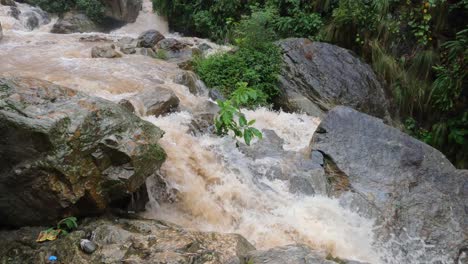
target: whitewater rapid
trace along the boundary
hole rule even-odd
[[[24,26],[24,20],[11,18],[8,7],[0,5],[0,21],[4,30],[4,38],[0,43],[0,76],[27,76],[43,79],[93,95],[116,101],[145,89],[160,85],[173,90],[180,99],[182,111],[158,118],[146,116],[142,118],[162,128],[166,133],[160,142],[168,156],[159,173],[177,193],[173,203],[159,203],[151,198],[145,217],[167,220],[188,228],[227,233],[240,233],[258,248],[263,249],[297,243],[303,243],[338,257],[381,264],[385,249],[376,246],[375,235],[375,223],[342,206],[338,200],[318,195],[312,196],[293,194],[288,191],[288,183],[281,180],[271,180],[265,175],[260,175],[251,168],[260,168],[266,170],[278,162],[273,158],[254,160],[246,156],[237,148],[234,140],[230,137],[221,138],[210,134],[196,135],[190,131],[190,125],[196,114],[204,112],[210,103],[206,96],[197,96],[190,93],[187,87],[174,83],[173,78],[182,71],[175,64],[141,55],[128,55],[115,59],[90,58],[91,48],[102,43],[79,41],[82,37],[97,35],[115,42],[124,37],[135,37],[146,29],[155,29],[168,34],[167,21],[151,12],[151,1],[145,0],[143,9],[136,22],[108,34],[96,33],[59,35],[48,33],[56,18],[51,17],[49,23],[42,19],[40,28],[30,31]],[[284,141],[283,149],[306,155],[310,139],[321,120],[304,114],[277,112],[264,108],[253,110],[244,110],[248,118],[257,120],[255,127],[272,130]],[[29,5],[19,4],[21,12],[32,11]],[[187,41],[200,41],[195,38],[183,38]],[[148,187],[150,193],[152,182],[149,178]]]

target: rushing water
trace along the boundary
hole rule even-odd
[[[114,101],[155,85],[162,85],[175,91],[181,101],[184,111],[158,118],[142,117],[167,131],[161,142],[169,157],[159,172],[178,193],[175,203],[159,204],[153,199],[148,206],[147,216],[171,221],[186,227],[209,231],[241,233],[258,248],[263,249],[294,243],[304,243],[344,258],[379,263],[384,255],[390,255],[381,247],[377,247],[374,238],[374,222],[340,205],[338,201],[327,197],[290,194],[286,182],[260,177],[252,171],[252,167],[268,168],[276,162],[274,158],[255,160],[247,157],[236,148],[234,140],[228,137],[222,138],[211,135],[195,135],[188,130],[195,114],[205,111],[209,102],[208,97],[191,95],[187,87],[173,83],[173,77],[181,71],[175,64],[140,55],[126,55],[117,59],[95,59],[90,57],[91,48],[100,43],[80,42],[81,37],[94,34],[76,34],[60,35],[48,33],[56,18],[39,20],[40,27],[31,31],[27,26],[23,15],[13,18],[9,7],[0,5],[0,21],[4,30],[4,38],[0,43],[0,75],[31,76],[47,80]],[[304,152],[320,120],[306,115],[275,112],[263,108],[246,112],[248,118],[257,120],[256,127],[260,129],[271,129],[284,140],[283,149],[300,153]],[[143,10],[135,23],[127,25],[108,34],[96,33],[112,41],[128,36],[134,37],[145,30],[154,28],[167,33],[167,22],[151,12],[151,1],[145,0]],[[24,4],[19,4],[19,10],[23,13],[38,11]],[[185,38],[186,41],[202,41],[194,38]],[[404,263],[396,260],[391,263]]]

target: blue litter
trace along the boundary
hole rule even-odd
[[[51,261],[56,261],[59,259],[55,256],[50,256],[48,260]]]

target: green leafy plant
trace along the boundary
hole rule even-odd
[[[48,12],[55,13],[63,13],[68,11],[72,9],[75,5],[75,0],[30,0],[31,4],[37,5],[42,9]]]
[[[245,114],[242,113],[240,107],[246,104],[251,100],[255,101],[258,95],[258,91],[247,87],[247,83],[243,82],[237,84],[238,88],[235,90],[231,99],[224,101],[218,100],[217,102],[220,109],[216,118],[215,119],[215,123],[216,133],[221,136],[227,135],[231,131],[233,132],[235,138],[243,138],[246,144],[250,145],[252,139],[256,137],[262,140],[262,133],[257,129],[251,126],[255,123],[255,120],[247,120]]]
[[[62,231],[65,235],[77,228],[78,226],[76,217],[68,217],[61,220],[57,223],[57,229],[61,229]]]
[[[76,5],[78,9],[84,11],[87,16],[92,20],[96,22],[101,22],[104,16],[105,9],[104,6],[100,0],[76,0]]]
[[[234,91],[237,83],[242,82],[249,83],[250,88],[257,90],[258,96],[251,103],[255,105],[264,105],[270,102],[279,92],[277,85],[279,75],[281,68],[281,57],[279,49],[272,44],[264,44],[264,46],[254,49],[242,46],[234,53],[230,53],[216,54],[208,57],[195,60],[194,64],[196,72],[208,87],[215,88],[221,91],[225,97],[229,98]]]
[[[45,230],[40,232],[39,236],[36,241],[41,242],[55,240],[60,236],[64,236],[67,235],[78,227],[77,221],[77,217],[68,217],[59,221],[56,226]]]

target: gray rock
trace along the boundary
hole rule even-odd
[[[102,0],[105,7],[105,16],[112,19],[123,22],[127,23],[131,23],[135,22],[140,10],[142,9],[142,0]]]
[[[21,15],[21,11],[15,6],[11,6],[10,9],[11,10],[7,13],[11,16],[16,19],[19,19],[20,13]]]
[[[162,49],[169,51],[179,51],[183,49],[187,46],[185,43],[183,43],[176,39],[172,38],[165,38],[158,42],[156,45],[157,48]]]
[[[384,90],[370,66],[362,62],[349,51],[334,45],[311,41],[307,39],[292,39],[280,40],[277,45],[282,49],[284,65],[280,78],[280,87],[282,94],[276,103],[284,109],[291,111],[302,111],[311,115],[320,116],[325,112],[337,105],[344,105],[378,117],[388,117],[388,102],[385,96]]]
[[[75,12],[75,11],[65,13],[62,17],[61,16],[53,26],[50,33],[66,34],[75,33],[96,32],[101,30],[97,24],[95,23],[84,14]]]
[[[203,52],[205,52],[213,48],[209,45],[210,44],[204,43],[201,44],[197,47]]]
[[[180,101],[173,91],[159,86],[157,86],[152,89],[147,89],[127,99],[123,99],[118,103],[123,106],[130,111],[134,113],[137,113],[141,116],[151,115],[158,116],[168,113],[172,111],[178,107]]]
[[[363,264],[365,263],[354,261],[344,260],[330,256],[321,251],[313,250],[308,247],[304,245],[289,245],[287,246],[279,247],[261,251],[253,251],[249,252],[245,258],[245,263],[251,263],[286,264],[356,264]]]
[[[216,101],[219,100],[224,101],[225,99],[223,95],[219,90],[215,89],[210,89],[209,92],[209,96],[212,100]]]
[[[119,39],[117,43],[117,46],[121,47],[127,45],[133,45],[131,46],[136,47],[137,45],[137,40],[131,37],[124,37],[120,39]]]
[[[198,95],[202,95],[207,93],[207,89],[205,85],[198,77],[194,72],[190,71],[181,71],[181,72],[177,74],[174,78],[174,82],[188,87],[190,92],[193,94]]]
[[[157,43],[165,38],[159,31],[155,30],[148,30],[144,32],[138,37],[138,47],[149,48],[153,48]]]
[[[187,230],[175,225],[162,221],[138,219],[133,220],[125,219],[85,219],[80,226],[80,230],[73,232],[68,235],[57,240],[39,244],[35,242],[37,235],[41,229],[37,228],[24,228],[13,231],[0,231],[2,238],[0,242],[0,263],[16,264],[33,263],[45,263],[43,259],[51,253],[56,255],[61,263],[74,264],[119,263],[153,264],[158,263],[177,264],[207,263],[218,264],[241,263],[243,256],[255,249],[245,238],[236,234],[225,234]],[[87,234],[93,232],[92,242],[99,246],[92,254],[85,254],[80,249],[80,242]]]
[[[81,239],[80,243],[80,247],[83,251],[84,252],[88,254],[92,254],[97,249],[97,245],[93,242],[87,239]]]
[[[125,54],[134,54],[136,53],[136,49],[133,45],[127,44],[125,45],[124,45],[120,47],[120,51]]]
[[[93,47],[91,51],[91,57],[94,58],[118,58],[122,56],[122,55],[115,50],[115,45],[111,44],[112,45],[106,45]]]
[[[0,41],[3,37],[3,32],[2,27],[0,22]]]
[[[383,226],[379,232],[383,238],[394,234],[404,242],[405,252],[409,252],[408,257],[422,245],[416,240],[407,237],[420,238],[428,245],[425,254],[416,260],[408,258],[410,263],[424,263],[430,260],[446,256],[452,261],[457,258],[463,248],[468,247],[468,211],[466,206],[468,202],[468,171],[457,170],[439,151],[395,129],[384,124],[382,120],[358,112],[348,107],[335,107],[324,119],[312,138],[311,148],[320,151],[325,155],[327,164],[329,180],[339,184],[332,184],[333,193],[352,199],[349,203],[365,208],[366,214],[377,215]],[[356,195],[349,195],[350,191]]]
[[[0,78],[0,158],[0,225],[13,226],[35,225],[56,223],[57,219],[70,215],[81,216],[102,213],[109,207],[127,210],[134,193],[146,192],[145,180],[158,170],[165,158],[165,153],[157,143],[163,134],[161,130],[150,123],[142,120],[116,104],[99,98],[90,97],[70,89],[32,78]],[[144,197],[136,194],[133,198]]]
[[[11,0],[0,0],[0,4],[2,5],[11,6],[16,6],[16,5],[15,1]]]
[[[157,56],[153,49],[151,48],[140,48],[139,50],[141,55],[148,56],[154,58],[158,57]]]
[[[202,52],[197,48],[191,47],[191,44],[185,43],[176,39],[172,38],[165,38],[157,43],[157,44],[154,48],[158,51],[163,51],[165,55],[166,59],[176,62],[180,62],[187,61],[191,60],[196,54],[201,55]]]
[[[283,148],[284,141],[274,131],[263,129],[263,139],[256,142],[251,146],[247,146],[241,143],[239,150],[247,156],[258,162],[252,163],[251,170],[256,173],[257,178],[265,177],[271,180],[275,179],[280,180],[287,181],[289,185],[289,191],[296,194],[311,195],[318,194],[327,195],[329,187],[325,174],[324,169],[320,164],[314,162],[313,160],[299,152],[285,151]],[[262,164],[261,160],[269,160],[263,167],[259,165],[258,161]]]

